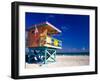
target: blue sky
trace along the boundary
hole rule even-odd
[[[53,37],[57,38],[63,42],[62,46],[62,50],[59,51],[66,52],[88,52],[89,50],[89,16],[87,15],[80,15],[64,14],[53,14],[49,13],[51,14],[47,13],[32,13],[26,12],[25,17],[25,21],[26,29],[27,29],[31,26],[35,24],[37,24],[47,21],[62,31],[62,33],[56,36]]]

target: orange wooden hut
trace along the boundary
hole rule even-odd
[[[44,23],[37,24],[32,26],[28,31],[28,43],[27,47],[48,47],[61,49],[62,47],[62,41],[59,40],[52,37],[54,35],[61,33],[61,30],[60,30],[48,22],[42,22]]]

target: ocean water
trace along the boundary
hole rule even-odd
[[[71,53],[58,53],[55,55],[76,55],[74,56],[78,55],[82,55],[85,56],[83,55],[89,56],[89,52],[73,52]]]

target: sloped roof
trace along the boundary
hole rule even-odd
[[[53,25],[46,21],[47,22],[45,22],[38,24],[33,25],[29,30],[34,29],[35,29],[36,26],[39,30],[43,30],[47,29],[48,30],[48,34],[56,34],[61,33],[61,30],[60,30]]]

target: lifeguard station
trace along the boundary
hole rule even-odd
[[[32,26],[28,31],[27,45],[26,45],[28,49],[28,52],[26,54],[26,62],[31,63],[41,63],[45,64],[49,62],[55,62],[56,60],[56,49],[61,49],[62,47],[62,41],[61,41],[57,39],[53,38],[53,35],[56,35],[61,33],[61,31],[57,28],[48,22],[42,22],[44,23],[37,24]]]

